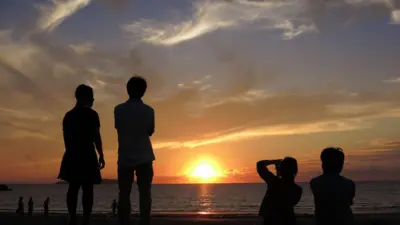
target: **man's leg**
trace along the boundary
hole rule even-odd
[[[130,168],[118,167],[118,177],[119,193],[119,197],[118,212],[119,220],[121,225],[129,224],[131,209],[130,195],[131,195],[132,184],[134,179],[134,169]]]
[[[154,174],[153,170],[152,163],[147,163],[149,164],[144,164],[137,167],[136,170],[137,181],[139,193],[140,209],[140,225],[150,225],[151,207],[152,200],[151,195],[151,187]]]

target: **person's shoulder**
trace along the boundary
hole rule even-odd
[[[311,185],[316,184],[320,182],[322,178],[322,175],[315,177],[312,179],[311,179],[310,183]]]
[[[145,103],[143,103],[143,107],[144,106],[146,110],[153,112],[154,112],[154,109],[152,107]]]
[[[90,115],[90,116],[94,116],[98,117],[98,115],[97,111],[90,107],[86,107],[85,106],[84,111]]]
[[[65,114],[64,119],[65,120],[67,120],[71,118],[76,112],[75,108],[74,108],[70,110]]]
[[[303,189],[300,185],[296,184],[295,185],[294,187],[297,193],[302,193]]]
[[[116,112],[122,109],[122,107],[123,109],[126,104],[126,102],[122,103],[119,104],[114,107],[114,111]]]
[[[341,179],[343,183],[347,184],[348,185],[355,185],[354,181],[350,179],[343,176],[340,176]]]

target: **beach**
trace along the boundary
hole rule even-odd
[[[255,215],[239,214],[232,214],[228,215],[218,214],[207,215],[197,214],[153,214],[152,225],[188,225],[192,224],[201,225],[222,224],[229,225],[255,225],[262,224],[260,218]],[[68,219],[66,214],[52,214],[46,217],[41,214],[35,214],[32,216],[26,216],[22,217],[18,216],[14,213],[0,213],[0,225],[60,225],[67,224]],[[400,224],[400,213],[388,213],[386,214],[359,214],[355,215],[356,225],[396,225]],[[117,219],[108,214],[94,214],[92,217],[91,224],[96,225],[117,225],[118,223]],[[298,225],[311,225],[315,224],[312,215],[298,215]],[[138,224],[138,220],[137,216],[133,215],[131,224]]]

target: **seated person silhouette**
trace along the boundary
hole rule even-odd
[[[287,157],[282,160],[265,160],[257,162],[257,171],[260,177],[267,183],[268,187],[264,198],[260,207],[259,215],[264,218],[264,225],[292,225],[296,224],[296,220],[294,210],[294,206],[300,201],[302,194],[302,188],[295,183],[295,179],[298,169],[296,158]],[[277,173],[276,175],[269,171],[267,167],[269,165],[275,165]]]
[[[311,180],[310,186],[314,196],[316,225],[350,225],[354,223],[352,211],[350,207],[353,203],[353,199],[355,196],[355,185],[353,181],[342,176],[340,174],[343,168],[345,156],[341,148],[327,148],[322,151],[321,156],[320,156],[322,163],[323,174]]]

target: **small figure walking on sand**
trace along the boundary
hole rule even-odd
[[[115,217],[116,215],[117,206],[118,206],[116,199],[114,199],[112,205],[111,204],[112,212],[112,216]]]
[[[24,200],[22,196],[20,196],[19,199],[18,203],[18,207],[16,211],[16,213],[20,215],[21,216],[25,215],[24,214]]]
[[[44,209],[44,215],[47,216],[49,215],[49,207],[50,199],[51,198],[47,197],[46,200],[45,200],[43,205]]]
[[[33,212],[33,208],[34,204],[32,197],[31,196],[28,202],[28,215],[31,216],[32,216]]]

